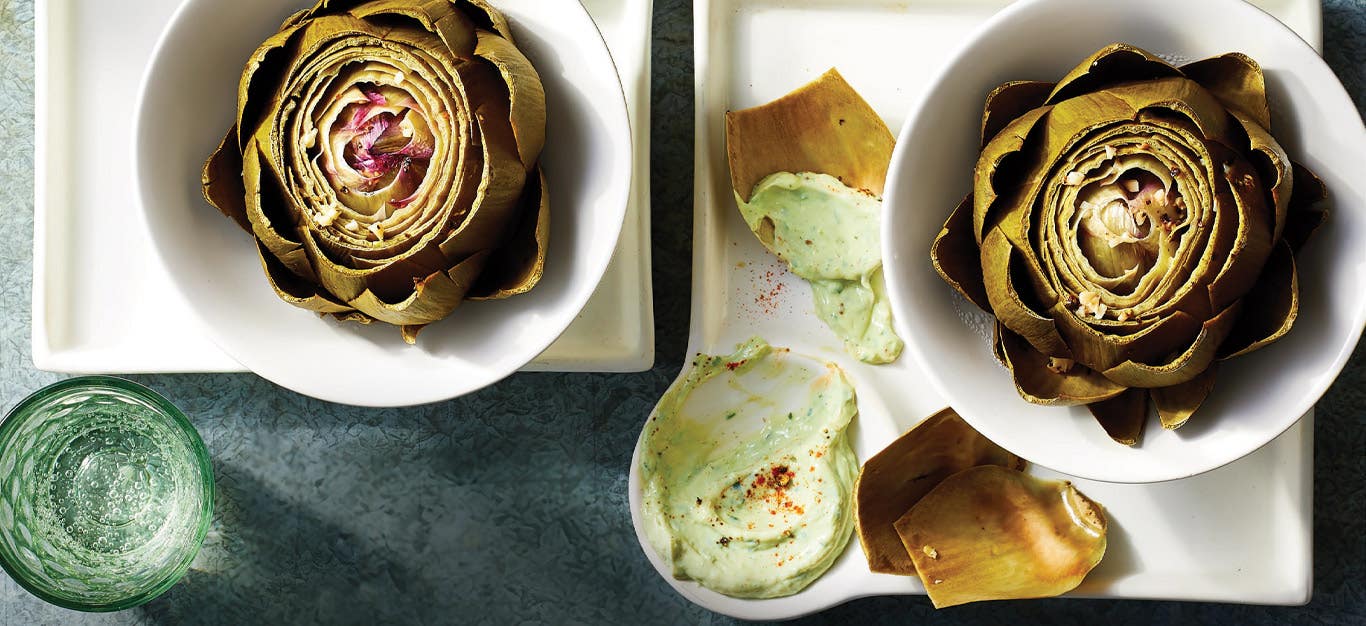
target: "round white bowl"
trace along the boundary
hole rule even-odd
[[[531,292],[498,302],[470,302],[423,331],[416,346],[407,346],[392,325],[339,323],[279,301],[263,273],[252,238],[201,198],[199,169],[234,119],[237,84],[247,57],[289,14],[313,4],[304,0],[189,0],[178,10],[162,36],[145,76],[135,132],[136,171],[144,217],[159,256],[215,342],[228,354],[259,375],[300,393],[340,403],[369,406],[404,406],[444,400],[482,388],[514,372],[546,349],[573,321],[596,288],[612,256],[624,219],[632,172],[630,131],[622,88],[608,50],[591,18],[576,0],[494,0],[510,21],[519,45],[543,77],[548,107],[547,142],[542,156],[551,195],[551,234],[544,278]]]
[[[1366,182],[1361,175],[1366,158],[1366,130],[1350,97],[1314,50],[1275,18],[1239,0],[1154,0],[1146,2],[1075,0],[1024,0],[995,15],[958,51],[907,118],[890,166],[883,224],[883,248],[887,286],[899,331],[933,383],[964,418],[992,441],[1033,462],[1073,476],[1110,482],[1143,483],[1182,478],[1209,471],[1251,453],[1279,435],[1309,411],[1343,367],[1362,333],[1366,308]],[[970,189],[978,150],[981,107],[988,92],[1004,81],[1026,79],[1055,81],[1084,57],[1112,42],[1130,42],[1179,64],[1237,50],[1256,58],[1265,71],[1273,114],[1273,131],[1292,156],[1323,177],[1334,203],[1328,224],[1315,235],[1299,258],[1301,310],[1292,333],[1270,347],[1221,364],[1214,392],[1187,425],[1165,432],[1152,417],[1138,446],[1127,448],[1112,441],[1083,407],[1063,408],[1032,405],[1018,396],[1007,370],[995,361],[990,347],[991,319],[952,291],[931,268],[928,247],[951,211]]]

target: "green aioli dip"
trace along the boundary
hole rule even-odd
[[[728,356],[697,355],[689,372],[665,393],[648,423],[640,444],[641,513],[646,537],[658,554],[672,567],[675,578],[693,580],[719,593],[742,598],[769,598],[795,594],[828,570],[847,545],[854,525],[851,496],[859,465],[845,432],[857,413],[855,391],[838,366],[791,354],[754,337]]]
[[[893,329],[890,305],[885,293],[880,246],[880,200],[869,193],[849,188],[836,178],[825,174],[780,172],[765,177],[754,188],[749,201],[736,197],[741,213],[752,231],[761,232],[765,219],[772,223],[773,242],[767,244],[773,252],[788,264],[792,272],[811,283],[818,315],[844,341],[846,352],[867,363],[889,363],[899,357],[904,344]]]

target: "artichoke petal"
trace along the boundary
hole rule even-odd
[[[1054,320],[1035,311],[1022,299],[1014,281],[1014,268],[1022,262],[1019,252],[1006,238],[1000,229],[993,229],[983,242],[982,256],[985,290],[992,309],[1004,325],[1023,337],[1040,352],[1048,356],[1063,358],[1073,358],[1072,351],[1062,337]]]
[[[981,142],[983,147],[1011,122],[1031,110],[1043,106],[1054,86],[1054,83],[1031,81],[1012,81],[1001,85],[988,94],[981,123]]]
[[[960,203],[932,243],[931,252],[933,266],[942,278],[967,299],[984,311],[991,311],[980,265],[980,250],[971,230],[971,222],[973,202],[970,194]]]
[[[201,184],[205,199],[222,213],[233,220],[247,232],[252,232],[252,226],[246,214],[245,199],[245,191],[242,174],[243,169],[242,152],[234,145],[237,135],[235,125],[227,133],[217,148],[206,162],[202,171]]]
[[[1199,375],[1184,383],[1150,390],[1151,398],[1157,410],[1161,424],[1165,429],[1174,430],[1184,425],[1205,400],[1213,389],[1218,363],[1213,363]]]
[[[1126,446],[1135,446],[1141,437],[1148,414],[1147,403],[1150,394],[1147,389],[1131,388],[1116,397],[1087,405],[1089,410],[1108,435],[1116,442]]]
[[[325,314],[340,314],[354,312],[353,307],[338,301],[329,294],[318,290],[314,283],[302,279],[290,271],[279,259],[258,242],[257,248],[263,268],[273,289],[281,299],[297,307]]]
[[[1022,471],[1027,462],[986,439],[950,408],[945,408],[924,420],[865,462],[855,485],[856,523],[864,552],[872,571],[909,576],[916,574],[916,569],[893,524],[934,487],[953,474],[978,465],[996,465]]]
[[[513,43],[502,37],[480,33],[475,54],[490,61],[499,71],[509,93],[507,113],[521,161],[525,170],[530,171],[535,167],[545,140],[545,93],[539,77],[531,63]]]
[[[940,483],[894,524],[936,609],[975,601],[1051,597],[1073,590],[1102,559],[1106,549],[1107,520],[1100,506],[1083,495],[1070,482],[1045,480],[996,465],[980,465],[955,474]]]
[[[1070,406],[1088,404],[1113,398],[1125,392],[1126,387],[1083,365],[1074,363],[1065,367],[1066,361],[1045,356],[1035,350],[1023,338],[998,324],[996,335],[996,350],[998,355],[1011,372],[1018,393],[1031,403],[1054,406]]]
[[[1326,205],[1328,196],[1326,186],[1312,171],[1298,163],[1292,162],[1294,183],[1287,216],[1284,239],[1292,248],[1297,253],[1317,229],[1325,223],[1329,215]]]
[[[459,306],[470,287],[473,279],[482,269],[487,257],[487,252],[477,254],[462,262],[449,271],[437,271],[413,283],[411,295],[399,302],[386,301],[373,291],[365,290],[350,301],[355,308],[381,321],[398,326],[423,326],[431,320],[443,319]]]
[[[1238,319],[1243,307],[1241,300],[1202,324],[1201,329],[1189,346],[1174,357],[1155,364],[1144,361],[1127,360],[1103,371],[1104,376],[1125,386],[1151,388],[1182,384],[1197,376],[1214,362],[1220,346],[1232,330]]]
[[[1115,43],[1105,47],[1083,60],[1061,79],[1050,94],[1046,103],[1054,104],[1082,94],[1100,91],[1117,84],[1133,81],[1144,81],[1165,77],[1181,76],[1181,72],[1155,55],[1129,44]]]
[[[748,202],[757,183],[769,175],[778,172],[819,172],[835,177],[848,187],[865,190],[881,197],[895,139],[885,123],[834,68],[817,79],[772,102],[752,108],[726,112],[727,149],[733,189],[742,201]]]
[[[467,297],[472,300],[496,300],[527,292],[538,283],[543,274],[549,234],[549,197],[544,188],[545,183],[544,174],[538,168],[536,175],[530,179],[522,197],[522,203],[537,206],[533,215],[529,210],[523,212],[524,217],[505,246],[493,252],[485,272],[479,276]]]
[[[1210,91],[1231,111],[1251,119],[1264,128],[1270,128],[1271,122],[1264,77],[1259,64],[1249,57],[1241,53],[1233,52],[1184,65],[1180,69],[1181,73],[1195,81]]]
[[[1287,242],[1283,241],[1278,244],[1258,281],[1243,299],[1244,311],[1231,330],[1230,335],[1219,349],[1219,358],[1226,359],[1250,353],[1279,339],[1290,331],[1298,315],[1299,301],[1298,269],[1291,247]]]

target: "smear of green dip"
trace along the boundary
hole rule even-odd
[[[838,367],[772,347],[756,337],[725,356],[698,355],[687,374],[665,392],[649,422],[640,442],[639,473],[642,489],[641,514],[647,540],[679,579],[693,580],[719,593],[742,598],[770,598],[793,594],[808,586],[829,568],[844,550],[853,532],[852,489],[860,467],[845,432],[858,411],[853,387]]]
[[[885,293],[880,246],[880,200],[869,193],[849,188],[833,176],[817,173],[781,173],[769,174],[754,187],[749,203],[737,195],[736,199],[745,221],[756,234],[766,230],[764,221],[772,222],[772,243],[765,242],[799,276],[811,283],[818,315],[843,341],[847,352],[862,361],[876,364],[893,362],[900,354],[904,344],[894,331],[890,306]]]

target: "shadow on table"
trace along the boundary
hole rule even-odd
[[[165,595],[139,609],[148,622],[159,624],[256,623],[348,623],[364,619],[373,609],[402,592],[396,588],[412,574],[406,567],[372,546],[368,546],[342,528],[311,515],[300,504],[287,502],[247,471],[229,466],[219,466],[215,518],[204,547],[186,577]],[[388,613],[402,615],[402,609]]]

